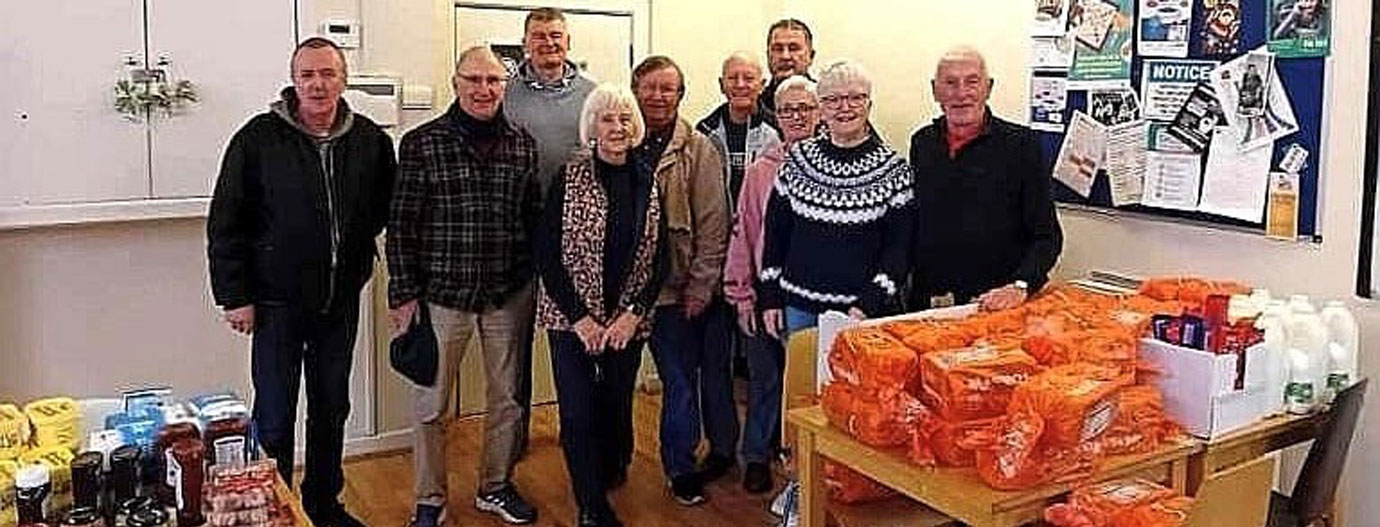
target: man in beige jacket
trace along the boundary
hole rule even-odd
[[[705,386],[700,381],[727,380],[730,375],[700,375],[704,368],[728,368],[733,319],[722,298],[718,298],[731,218],[727,207],[720,156],[710,140],[677,114],[684,92],[684,75],[673,60],[663,56],[651,56],[633,70],[633,88],[647,128],[646,138],[635,154],[637,162],[653,172],[661,188],[672,249],[671,271],[658,299],[650,345],[664,389],[660,428],[662,465],[675,499],[686,507],[704,502],[703,479],[713,479],[732,466],[736,444],[736,423],[704,423],[712,450],[701,471],[694,455],[701,438],[701,405],[733,404],[731,400],[719,401],[719,394],[732,394],[722,386]]]

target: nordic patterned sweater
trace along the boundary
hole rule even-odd
[[[907,272],[913,216],[912,178],[906,161],[874,135],[857,147],[843,148],[833,145],[826,136],[801,141],[789,149],[768,202],[759,295],[762,309],[793,307],[816,313],[831,309],[844,311],[857,306],[869,317],[889,314],[900,307],[900,290]]]

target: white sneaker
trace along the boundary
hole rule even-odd
[[[795,490],[788,495],[784,505],[784,514],[781,520],[778,524],[778,527],[799,527],[800,517],[799,519],[798,485],[791,488]]]
[[[784,516],[787,509],[787,502],[798,500],[799,483],[793,480],[788,482],[784,488],[774,497],[769,507],[769,511],[775,516],[780,517]]]

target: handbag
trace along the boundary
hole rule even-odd
[[[417,310],[406,332],[391,340],[389,357],[391,367],[414,384],[428,388],[435,384],[439,359],[439,352],[426,301],[419,301]]]

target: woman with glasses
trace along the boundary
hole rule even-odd
[[[832,63],[821,73],[818,90],[822,118],[828,134],[798,142],[789,148],[767,207],[759,300],[765,332],[783,340],[786,334],[815,325],[818,315],[827,310],[843,311],[856,318],[875,317],[900,309],[899,289],[905,277],[912,224],[912,181],[906,160],[869,130],[871,80],[861,65],[848,60]]]
[[[772,489],[771,461],[773,452],[780,446],[780,420],[784,348],[781,342],[768,336],[762,331],[757,300],[758,274],[761,268],[763,229],[768,199],[776,182],[778,170],[784,162],[786,148],[813,136],[819,121],[819,109],[815,83],[796,74],[781,82],[773,95],[775,111],[785,142],[773,145],[748,167],[737,206],[736,218],[725,267],[725,297],[736,309],[738,325],[746,337],[749,380],[747,413],[741,455],[745,465],[743,488],[751,493],[761,493]]]

